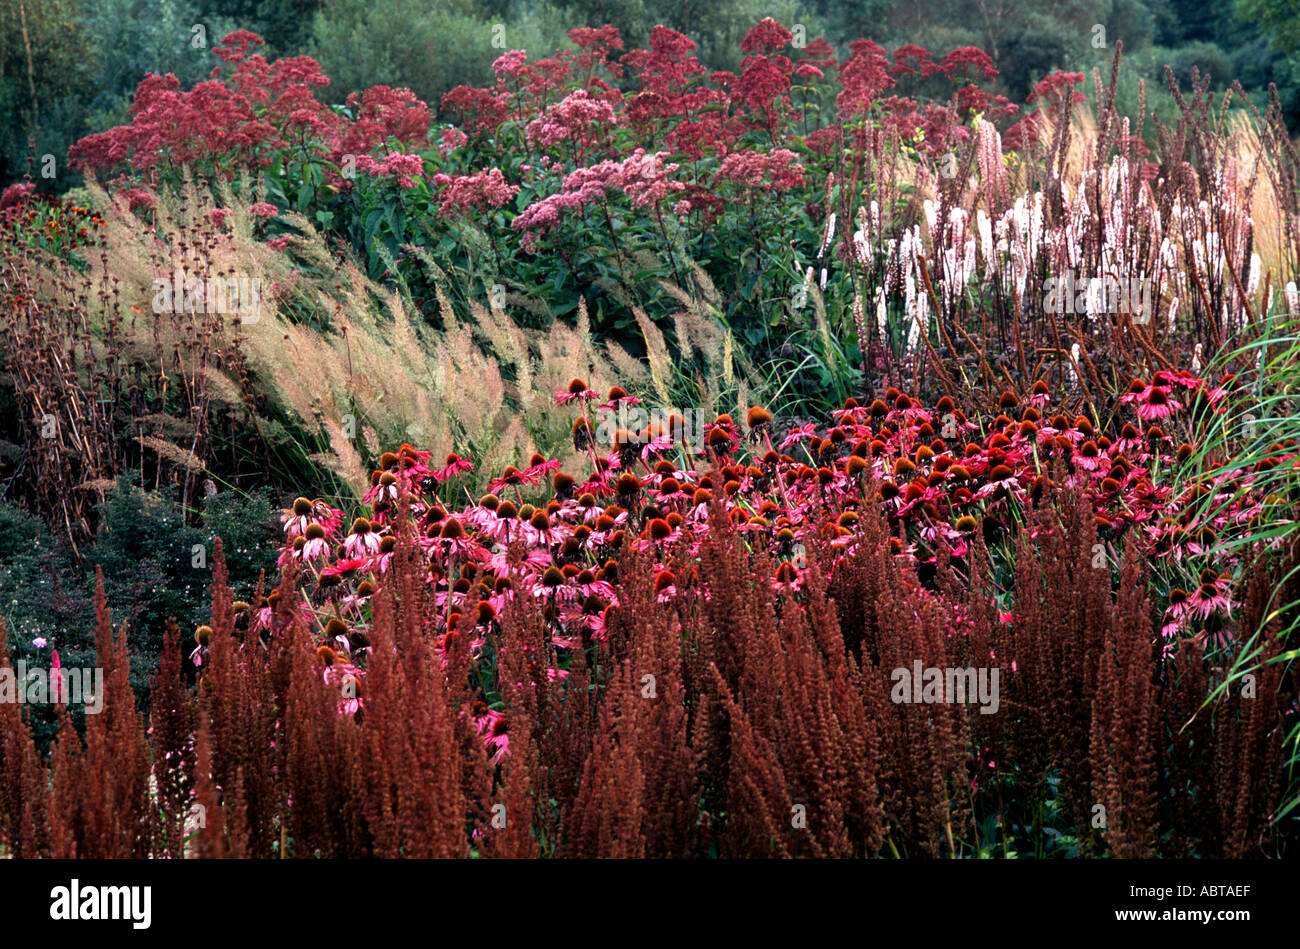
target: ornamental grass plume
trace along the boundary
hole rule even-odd
[[[567,441],[571,420],[549,401],[554,388],[577,374],[604,390],[617,378],[636,384],[647,370],[616,344],[595,342],[583,306],[575,327],[556,320],[544,330],[524,330],[504,309],[473,304],[464,319],[440,296],[443,326],[435,329],[415,318],[410,298],[367,280],[354,260],[339,257],[308,221],[286,213],[296,230],[291,257],[258,238],[251,200],[225,193],[221,227],[207,217],[196,186],[160,191],[147,221],[91,181],[89,186],[105,210],[104,254],[90,259],[86,277],[55,261],[3,258],[0,279],[26,302],[0,323],[0,345],[28,365],[27,413],[57,437],[32,439],[37,475],[21,483],[36,493],[31,504],[68,528],[77,543],[94,531],[94,507],[116,474],[143,469],[162,480],[177,471],[189,498],[199,493],[203,479],[218,471],[239,479],[241,462],[230,472],[228,455],[274,457],[298,465],[304,452],[347,492],[364,496],[366,471],[385,445],[414,440],[445,456],[458,446],[488,467]],[[178,270],[189,275],[244,273],[261,279],[263,290],[256,320],[242,321],[226,313],[152,312],[153,280]],[[224,444],[231,417],[244,433],[236,445]],[[187,234],[161,253],[155,235]],[[326,316],[318,325],[300,320],[304,309]],[[102,332],[83,334],[81,312]],[[46,425],[44,406],[54,407],[54,425]],[[172,414],[157,409],[178,402]],[[303,277],[302,264],[319,277]],[[57,366],[78,366],[71,375]]]

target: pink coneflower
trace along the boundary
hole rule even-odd
[[[384,500],[396,501],[399,492],[398,477],[391,470],[376,471],[372,477],[372,486],[363,497],[363,502],[372,505]]]
[[[726,455],[734,451],[741,441],[739,428],[730,415],[723,414],[717,417],[715,421],[705,426],[705,440],[710,450],[719,455]]]
[[[594,618],[590,625],[590,632],[593,642],[603,642],[608,638],[609,630],[609,623],[612,616],[612,612],[618,608],[617,604],[611,603]]]
[[[1200,577],[1201,582],[1188,598],[1188,609],[1191,615],[1203,620],[1215,614],[1229,614],[1233,607],[1233,602],[1230,595],[1231,577],[1227,574],[1218,574],[1211,570],[1203,570]]]
[[[497,575],[507,575],[513,567],[510,551],[504,547],[500,547],[497,552],[492,554],[483,565]],[[525,570],[538,571],[544,570],[553,563],[553,558],[548,550],[536,548],[532,548],[525,554],[523,564]]]
[[[1166,638],[1172,640],[1186,628],[1188,616],[1190,611],[1189,594],[1181,588],[1173,588],[1170,592],[1170,604],[1166,610],[1162,625],[1162,635]]]
[[[313,502],[304,497],[298,497],[290,508],[283,511],[281,517],[283,528],[287,538],[304,535],[308,526],[312,521]]]
[[[607,401],[596,407],[603,410],[616,411],[620,405],[634,406],[642,404],[642,400],[637,397],[628,395],[622,387],[612,386],[607,395]]]
[[[1072,460],[1076,467],[1090,472],[1098,469],[1105,461],[1096,442],[1090,439],[1082,443]]]
[[[659,502],[670,505],[688,500],[692,497],[692,492],[687,491],[686,487],[675,477],[670,476],[664,478],[660,483],[658,489],[658,498]]]
[[[560,468],[560,460],[546,459],[541,454],[534,454],[530,460],[529,466],[522,471],[521,475],[527,483],[534,484],[543,479],[547,479]]]
[[[1228,387],[1234,378],[1232,375],[1228,375],[1223,378],[1222,383],[1218,386],[1211,386],[1207,383],[1200,383],[1200,391],[1204,392],[1209,404],[1213,406],[1223,399],[1228,393]]]
[[[344,550],[347,558],[365,558],[372,557],[380,552],[381,538],[379,534],[373,530],[371,522],[365,518],[358,517],[354,520],[350,533],[344,541]]]
[[[1125,423],[1119,436],[1114,443],[1115,448],[1122,452],[1131,452],[1138,453],[1145,449],[1146,442],[1138,428],[1131,423]]]
[[[369,600],[376,590],[374,584],[368,580],[363,580],[357,587],[356,592],[345,595],[340,602],[340,609],[343,615],[360,612],[361,607]]]
[[[654,582],[654,593],[657,601],[661,603],[668,603],[677,595],[676,576],[671,570],[662,569],[657,572]]]
[[[552,522],[549,516],[541,510],[535,512],[528,522],[522,528],[524,539],[533,546],[549,548],[563,542],[567,534],[566,530],[562,525]]]
[[[197,667],[201,667],[209,653],[211,638],[213,634],[212,627],[205,625],[201,625],[196,628],[194,638],[197,646],[190,655],[190,661]]]
[[[790,446],[801,440],[805,440],[814,437],[817,433],[817,424],[814,422],[808,422],[791,430],[787,436],[776,446],[778,451],[783,451]]]
[[[259,606],[255,611],[250,626],[250,631],[257,632],[271,629],[274,620],[275,606],[270,597],[264,597]]]
[[[671,451],[674,446],[674,441],[672,435],[665,433],[656,433],[642,447],[639,454],[642,461],[648,464],[652,456],[659,455]]]
[[[592,569],[584,569],[575,579],[575,586],[584,597],[597,597],[606,601],[612,601],[617,599],[613,585],[605,579],[599,579]]]
[[[859,425],[864,423],[870,419],[870,407],[861,405],[856,399],[849,397],[845,402],[842,408],[833,410],[830,414],[834,424],[841,426]]]
[[[460,559],[467,558],[482,560],[488,558],[488,551],[476,540],[467,534],[459,519],[453,516],[440,521],[440,526],[430,527],[430,538],[436,547],[449,556],[455,556]],[[432,535],[436,531],[436,536]]]
[[[490,732],[484,737],[489,749],[496,751],[491,760],[493,765],[500,765],[509,755],[508,719],[502,716],[493,722]]]
[[[430,473],[440,482],[445,481],[450,478],[473,470],[473,463],[452,452],[446,456],[444,468],[434,469]]]
[[[477,731],[493,754],[492,765],[500,764],[509,755],[508,720],[502,712],[488,709],[477,718],[475,724]]]
[[[1206,383],[1200,377],[1192,373],[1178,370],[1159,370],[1153,378],[1153,384],[1162,387],[1167,388],[1176,385],[1189,390],[1195,390],[1203,387]]]
[[[585,493],[598,497],[609,497],[615,493],[614,483],[619,475],[616,464],[617,456],[616,454],[609,457],[597,459],[600,469],[599,473],[591,475],[577,490],[580,495]]]
[[[793,563],[786,561],[779,565],[770,583],[774,592],[783,593],[789,590],[796,592],[802,589],[805,581],[807,570],[795,567]]]
[[[499,500],[483,517],[478,528],[482,535],[500,543],[507,544],[514,540],[519,539],[522,534],[522,527],[518,515],[518,508],[511,500]]]
[[[574,601],[573,605],[566,608],[562,615],[564,621],[569,628],[579,633],[585,632],[588,636],[594,638],[594,633],[602,627],[602,618],[608,602],[597,595],[589,595]]]
[[[703,523],[707,521],[713,501],[713,492],[707,488],[701,487],[696,489],[691,499],[691,507],[686,516],[697,523]]]
[[[1182,404],[1170,397],[1167,391],[1161,388],[1151,387],[1138,401],[1137,414],[1142,421],[1153,421],[1169,417],[1176,411],[1182,409]]]
[[[488,490],[495,494],[499,493],[502,489],[508,486],[517,488],[522,485],[537,486],[543,478],[540,474],[523,471],[512,465],[506,467],[500,476],[492,480],[489,484]]]
[[[579,378],[573,378],[566,389],[558,390],[556,394],[556,405],[565,405],[575,400],[590,401],[598,397],[598,393],[587,386],[586,382]]]
[[[323,528],[321,525],[313,523],[308,526],[304,535],[304,542],[300,551],[300,555],[305,561],[327,559],[330,553],[330,547]]]
[[[541,575],[533,580],[532,593],[537,599],[550,600],[559,603],[571,602],[577,598],[577,590],[568,584],[564,571],[552,564],[542,571]]]
[[[327,645],[317,649],[317,654],[326,663],[322,672],[323,683],[340,689],[340,697],[338,708],[340,714],[353,715],[361,708],[361,693],[364,677],[364,671],[347,661]]]
[[[349,675],[344,678],[340,686],[341,695],[338,705],[338,712],[341,716],[354,717],[360,712],[363,706],[360,689],[361,685],[361,680],[354,676]]]
[[[345,576],[364,568],[370,563],[369,558],[359,557],[340,560],[333,564],[324,568],[321,572],[321,576]]]
[[[1135,378],[1131,382],[1125,394],[1121,396],[1119,400],[1120,404],[1127,404],[1144,400],[1146,394],[1150,388],[1146,382],[1139,378]]]
[[[674,527],[667,519],[657,517],[650,520],[642,534],[633,544],[634,549],[654,551],[659,545],[674,545],[683,533],[679,527]]]
[[[335,617],[330,619],[325,628],[325,635],[336,652],[340,652],[350,657],[353,651],[353,644],[348,632],[348,626],[340,619]]]
[[[288,543],[284,547],[280,548],[277,560],[277,567],[282,569],[296,560],[301,558],[301,552],[305,542],[305,537],[299,536],[294,538]]]

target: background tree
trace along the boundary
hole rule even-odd
[[[10,0],[0,6],[0,114],[11,117],[0,147],[0,182],[17,179],[30,171],[39,177],[41,156],[52,153],[60,170],[68,144],[80,130],[77,104],[93,90],[93,64],[85,53],[94,47],[79,21],[77,0]]]

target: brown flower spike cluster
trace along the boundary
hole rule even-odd
[[[545,602],[529,596],[511,600],[490,645],[498,654],[499,734],[509,736],[509,755],[493,765],[475,722],[484,712],[468,639],[454,633],[443,663],[423,618],[431,608],[413,535],[404,531],[376,607],[362,714],[340,715],[309,630],[282,596],[269,641],[248,634],[233,605],[219,545],[216,552],[209,657],[196,688],[185,685],[178,632],[170,628],[147,722],[136,712],[128,681],[125,635],[115,635],[100,592],[96,638],[106,683],[105,707],[80,738],[67,717],[48,761],[36,754],[19,705],[0,705],[0,850],[13,856],[402,857],[460,856],[777,857],[948,856],[1046,847],[1047,829],[1075,838],[1080,855],[1249,856],[1272,852],[1280,833],[1268,823],[1281,789],[1282,708],[1295,690],[1278,663],[1263,666],[1251,697],[1235,691],[1201,708],[1223,671],[1209,667],[1194,639],[1162,651],[1141,562],[1127,561],[1115,595],[1108,572],[1090,567],[1096,527],[1086,503],[1063,494],[1032,512],[1020,538],[1009,617],[992,606],[993,575],[982,542],[977,542],[960,577],[942,561],[927,583],[893,553],[886,524],[866,515],[854,526],[861,543],[828,583],[829,548],[810,545],[808,578],[799,598],[752,578],[772,576],[764,554],[748,554],[719,506],[696,562],[674,561],[677,586],[708,595],[657,597],[654,564],[638,551],[625,551],[607,642],[576,652],[566,678],[554,677]],[[891,702],[889,672],[918,660],[926,667],[996,667],[1002,672],[999,710],[986,715],[970,704]],[[1265,619],[1270,591],[1299,551],[1262,566],[1242,598],[1247,625]]]

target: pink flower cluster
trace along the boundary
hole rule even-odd
[[[19,182],[9,185],[0,195],[0,221],[6,221],[16,217],[24,202],[35,190],[35,185],[31,182]]]
[[[767,54],[783,49],[790,44],[793,38],[792,34],[771,17],[766,17],[752,28],[741,42],[741,51],[747,54]]]
[[[680,166],[664,162],[665,152],[648,153],[638,147],[630,156],[622,161],[607,160],[590,167],[579,168],[564,178],[561,191],[531,205],[512,222],[512,228],[523,232],[522,245],[528,253],[534,250],[537,235],[550,230],[558,224],[561,210],[574,210],[604,198],[608,189],[623,191],[637,207],[650,207],[683,190],[684,184],[669,177]]]
[[[440,156],[444,158],[465,145],[468,141],[468,136],[461,130],[453,126],[445,127],[440,133],[438,149]]]
[[[391,153],[378,160],[367,155],[362,155],[357,158],[356,167],[374,177],[395,177],[401,188],[412,188],[417,183],[415,179],[423,176],[424,170],[423,157],[417,153]]]
[[[232,160],[253,167],[266,165],[271,151],[284,145],[286,135],[305,131],[318,135],[331,135],[338,123],[337,117],[314,97],[314,91],[329,81],[310,57],[296,57],[269,63],[261,55],[247,55],[250,48],[263,44],[261,38],[247,31],[238,31],[225,37],[213,53],[234,70],[229,80],[221,80],[221,67],[215,68],[210,79],[182,92],[176,76],[150,74],[139,84],[131,109],[132,123],[82,138],[69,152],[72,166],[84,170],[108,168],[128,162],[140,172],[187,163],[215,163]]]
[[[1070,102],[1077,105],[1086,101],[1086,96],[1074,90],[1076,86],[1084,82],[1084,74],[1058,70],[1036,83],[1027,99],[1027,103],[1039,103],[1038,108],[1031,112],[1009,129],[1004,137],[1004,146],[1016,149],[1036,140],[1045,124],[1058,111],[1063,100],[1068,97]]]
[[[766,18],[749,31],[741,45],[742,51],[748,54],[741,62],[741,75],[734,85],[740,99],[751,113],[754,124],[771,132],[784,120],[790,117],[788,92],[795,65],[788,57],[777,52],[785,48],[792,40],[792,34],[773,19]]]
[[[804,184],[804,168],[797,162],[795,154],[787,149],[777,149],[769,152],[739,151],[728,155],[723,161],[716,175],[717,180],[735,183],[748,191],[786,191]]]
[[[850,44],[851,56],[840,68],[841,91],[837,95],[836,104],[840,115],[844,117],[859,115],[869,110],[873,102],[881,93],[895,85],[886,51],[871,40],[861,39]]]
[[[347,98],[347,106],[355,115],[355,119],[340,129],[332,144],[331,154],[336,162],[343,154],[361,155],[368,154],[376,148],[394,141],[404,145],[425,144],[432,117],[431,109],[409,90],[379,85],[369,89],[360,95],[353,93]]]
[[[1267,489],[1259,464],[1227,476],[1195,476],[1181,484],[1170,476],[1194,451],[1176,436],[1190,419],[1179,406],[1159,415],[1169,429],[1120,421],[1108,437],[1085,417],[1049,410],[1049,388],[1041,381],[1021,397],[1007,392],[970,419],[946,396],[930,409],[892,387],[870,402],[849,399],[825,427],[809,422],[774,444],[769,412],[750,408],[745,431],[725,414],[704,427],[704,448],[688,447],[683,419],[605,435],[603,456],[584,438],[593,465],[584,478],[562,472],[558,461],[535,454],[526,469],[508,466],[479,500],[453,508],[448,502],[460,492],[442,486],[472,466],[455,454],[435,469],[429,452],[406,446],[381,458],[365,501],[371,508],[345,530],[343,514],[325,502],[301,498],[284,514],[285,540],[279,563],[300,567],[321,597],[319,629],[337,616],[354,639],[370,627],[372,597],[388,581],[399,538],[395,514],[406,505],[437,613],[428,620],[443,656],[458,636],[468,638],[472,656],[492,661],[486,646],[506,605],[520,596],[547,606],[550,676],[566,675],[557,656],[605,639],[610,611],[619,608],[618,560],[629,547],[653,559],[659,599],[708,600],[709,590],[692,581],[690,568],[720,517],[730,520],[746,544],[770,557],[773,573],[755,579],[787,597],[799,597],[808,571],[804,550],[822,544],[836,554],[831,573],[863,543],[859,521],[880,514],[890,526],[889,550],[913,567],[945,561],[960,572],[978,547],[990,551],[1056,490],[1051,479],[1061,477],[1096,514],[1096,527],[1107,559],[1121,535],[1146,555],[1184,564],[1200,581],[1193,591],[1171,590],[1163,631],[1170,644],[1183,636],[1231,638],[1236,601],[1231,588],[1242,557],[1218,543],[1218,536],[1260,514]],[[1154,391],[1179,391],[1183,402],[1213,412],[1222,390],[1191,374],[1166,372],[1134,385],[1132,403],[1151,405]],[[584,432],[588,406],[600,396],[576,378],[557,397],[562,404],[582,403],[574,433]],[[1269,465],[1300,466],[1294,439],[1272,447]],[[350,662],[365,660],[346,635],[326,644]],[[638,402],[615,386],[605,407]],[[1193,503],[1199,495],[1221,500],[1210,507]],[[921,596],[945,595],[927,586]]]
[[[483,210],[492,207],[501,207],[516,196],[520,190],[519,186],[508,185],[499,168],[492,168],[471,174],[452,176],[440,173],[434,176],[434,182],[442,187],[440,212],[445,216],[476,209]]]
[[[585,89],[578,89],[550,108],[539,118],[529,122],[526,128],[527,139],[533,145],[548,148],[565,141],[572,141],[579,152],[592,143],[598,125],[612,125],[615,120],[614,110],[608,101],[591,96]]]
[[[259,36],[244,30],[227,35],[213,52],[226,65],[215,68],[209,79],[183,91],[175,75],[148,75],[137,88],[131,109],[132,123],[82,138],[70,151],[70,163],[79,170],[105,170],[128,164],[138,172],[155,173],[185,164],[199,164],[227,171],[268,166],[273,153],[305,135],[336,164],[346,155],[367,155],[380,145],[425,143],[433,113],[409,90],[377,86],[346,99],[351,118],[336,113],[315,98],[315,91],[329,83],[316,61],[304,55],[270,62],[249,50],[264,44]]]

